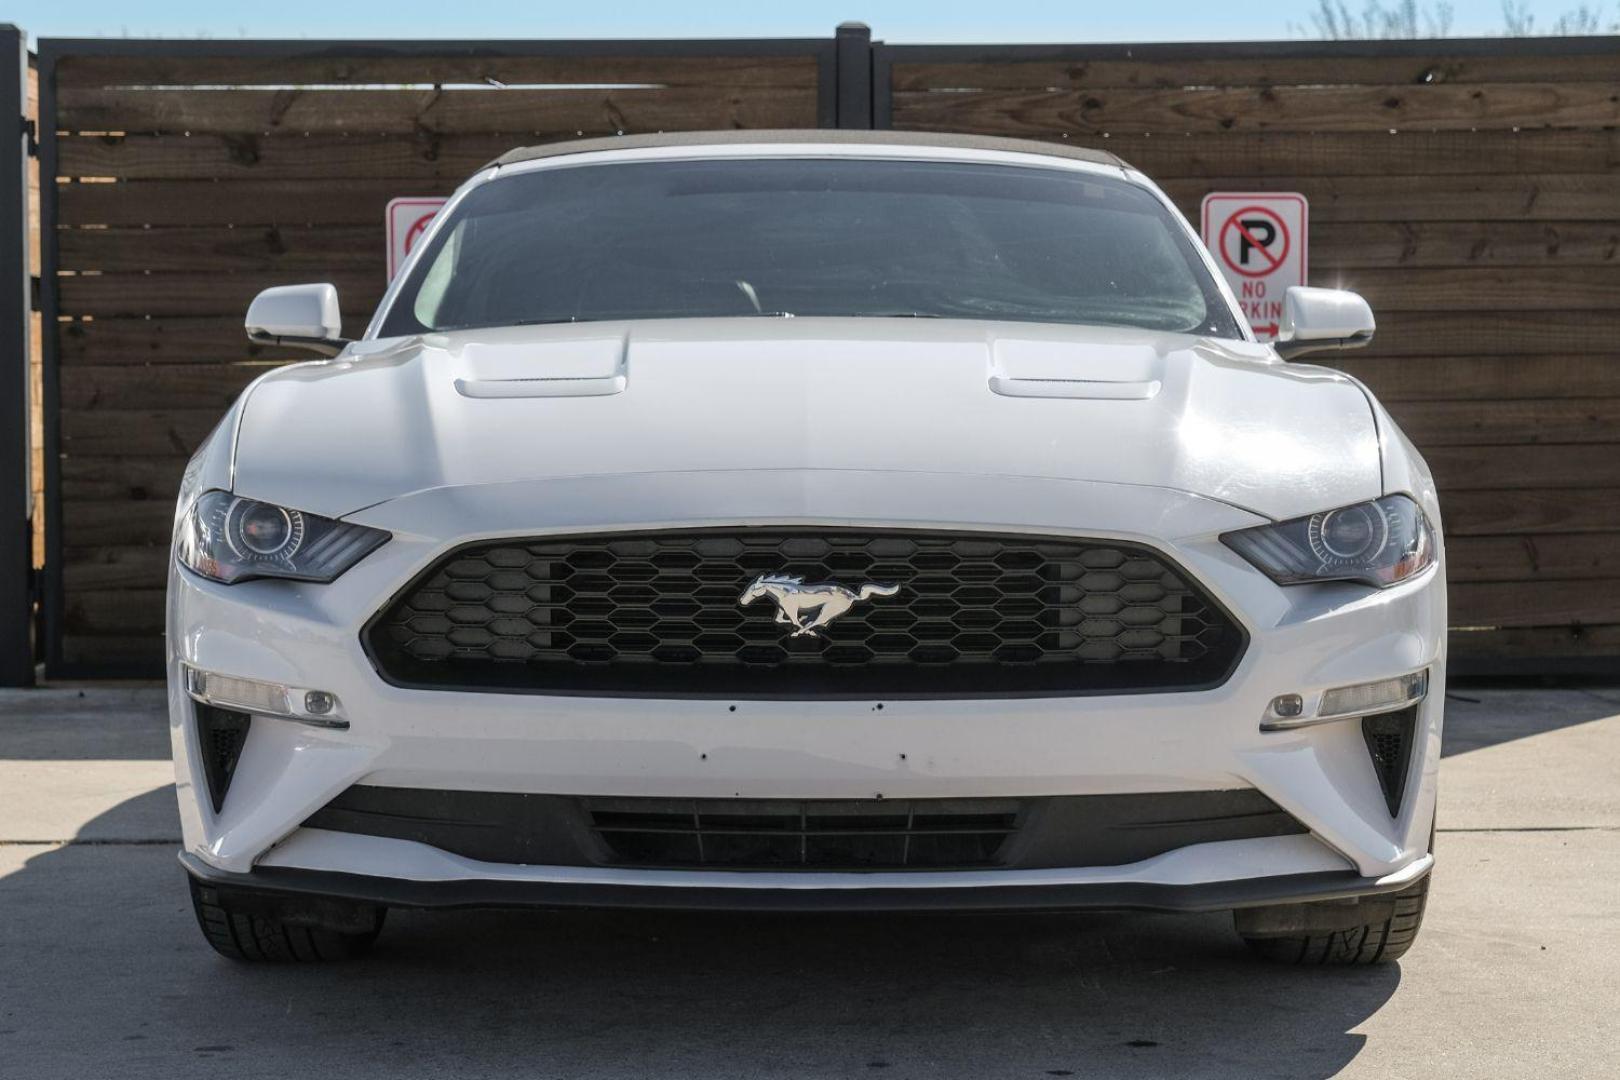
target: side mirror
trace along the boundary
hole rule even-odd
[[[1372,311],[1366,301],[1356,293],[1342,290],[1296,286],[1286,290],[1282,327],[1274,348],[1284,360],[1316,351],[1352,349],[1365,346],[1372,340],[1376,326]]]
[[[304,284],[269,288],[259,293],[249,307],[245,322],[246,335],[253,343],[304,348],[325,356],[336,356],[349,342],[341,336],[341,318],[337,291],[332,284]]]

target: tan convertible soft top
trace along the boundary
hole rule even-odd
[[[1124,161],[1110,152],[1065,144],[988,136],[882,130],[762,129],[682,132],[602,137],[561,141],[510,150],[489,164],[495,167],[539,159],[609,150],[716,145],[764,145],[788,143],[831,145],[920,146],[1038,154],[1128,168]]]

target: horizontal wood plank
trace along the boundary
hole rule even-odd
[[[62,452],[71,455],[151,457],[191,456],[220,420],[225,410],[213,408],[169,409],[158,410],[130,409],[67,410],[60,415],[60,427]]]
[[[1604,658],[1620,657],[1620,623],[1601,625],[1581,625],[1465,630],[1454,629],[1450,635],[1448,651],[1452,661],[1495,660],[1524,661],[1539,657]]]
[[[1409,176],[1607,173],[1620,166],[1620,131],[1609,129],[1552,129],[1441,131],[1386,129],[1369,132],[1260,132],[1182,133],[1143,135],[1124,133],[1063,139],[1059,141],[1109,150],[1160,181],[1247,175],[1276,182],[1308,176]]]
[[[61,270],[139,273],[143,272],[202,271],[217,273],[293,271],[370,274],[379,278],[386,272],[385,230],[380,219],[369,225],[339,226],[304,226],[129,228],[61,229],[58,233],[58,265]]]
[[[152,634],[160,635],[163,631],[164,603],[163,589],[76,590],[67,594],[65,607],[63,631],[70,635],[103,635],[115,637],[137,637]]]
[[[1351,289],[1362,294],[1377,312],[1408,311],[1442,313],[1460,321],[1458,312],[1497,312],[1504,309],[1615,310],[1620,290],[1620,263],[1599,267],[1542,266],[1533,268],[1477,267],[1361,269],[1333,275],[1312,275],[1312,283]]]
[[[428,84],[658,84],[671,86],[816,87],[819,69],[809,43],[797,50],[801,55],[761,48],[761,55],[658,55],[604,52],[600,55],[499,56],[500,47],[447,47],[440,53],[378,55],[376,48],[354,49],[351,54],[296,56],[231,55],[232,42],[219,41],[217,56],[162,55],[156,52],[127,56],[65,55],[56,68],[58,85],[64,88],[209,85],[214,86]]]
[[[172,552],[167,544],[152,544],[141,546],[116,544],[107,546],[69,549],[64,552],[63,561],[64,586],[68,591],[91,590],[119,590],[131,588],[153,588],[163,584],[167,575]]]
[[[78,503],[105,501],[120,503],[150,501],[168,506],[171,513],[188,458],[182,453],[166,456],[144,457],[102,457],[68,454],[61,461],[62,492],[65,502]]]
[[[1620,266],[1620,221],[1492,221],[1311,222],[1309,234],[1311,272],[1319,275],[1360,268],[1505,266],[1534,268],[1547,265],[1596,266]]]
[[[75,316],[200,316],[245,313],[254,296],[267,287],[308,282],[312,274],[308,271],[214,274],[199,271],[161,274],[107,274],[62,277],[57,281],[61,314]],[[343,302],[350,311],[374,310],[387,287],[380,272],[352,272],[318,274],[321,279],[336,285]]]
[[[815,127],[818,119],[815,88],[775,87],[764,89],[710,85],[687,87],[564,89],[238,89],[137,89],[67,88],[58,93],[57,129],[74,132],[174,133],[351,132],[409,134],[425,132],[496,133],[519,135],[605,135],[672,130]],[[1579,108],[1571,103],[1560,114]]]
[[[58,188],[58,225],[161,226],[306,226],[355,225],[376,227],[383,219],[388,202],[402,193],[397,180],[353,180],[338,184],[322,181],[249,181],[149,181],[61,184]],[[443,180],[417,184],[408,194],[420,196],[449,195],[457,182]]]
[[[161,677],[163,671],[164,641],[161,630],[154,630],[141,634],[119,634],[115,627],[111,633],[70,633],[63,635],[61,649],[64,663],[71,670],[77,668],[104,674],[110,669],[129,670],[144,673],[146,677]]]
[[[206,362],[309,360],[312,354],[297,349],[252,344],[247,340],[243,327],[244,310],[240,315],[199,318],[108,318],[62,323],[58,325],[59,355],[64,368],[80,364],[188,364]],[[369,312],[358,314],[349,306],[344,329],[351,334],[357,334],[369,317]]]
[[[1606,173],[1620,167],[1620,130],[1512,130],[1451,132],[1227,132],[1215,134],[1128,135],[1048,140],[1104,150],[1118,155],[1161,182],[1244,176],[1265,181],[1268,186],[1300,177],[1555,174]],[[499,134],[415,132],[401,136],[369,133],[323,134],[62,135],[58,140],[59,175],[149,179],[239,179],[380,178],[460,180],[517,145],[574,138],[573,132],[526,140]]]
[[[174,492],[166,498],[68,500],[63,503],[63,541],[76,547],[99,546],[150,547],[167,549],[172,533],[174,509]],[[160,577],[149,581],[132,580],[121,587],[159,586],[163,583]]]
[[[1561,488],[1583,489],[1620,488],[1620,454],[1581,445],[1532,445],[1524,446],[1432,446],[1423,452],[1442,492],[1475,491],[1521,492]],[[1594,498],[1604,493],[1592,492]]]
[[[1355,358],[1392,357],[1468,356],[1498,354],[1541,355],[1591,354],[1611,351],[1620,339],[1620,310],[1510,310],[1476,311],[1460,317],[1450,312],[1397,310],[1376,312],[1378,328],[1374,341],[1363,351],[1356,353]],[[1331,284],[1318,278],[1313,284]]]
[[[892,65],[891,84],[895,91],[983,89],[1019,90],[1115,88],[1176,89],[1195,87],[1268,87],[1385,84],[1412,85],[1526,82],[1611,81],[1620,61],[1620,51],[1595,42],[1595,51],[1584,55],[1466,55],[1443,47],[1399,56],[1393,48],[1384,55],[1333,55],[1332,47],[1299,46],[1288,55],[1261,56],[1257,49],[1235,58],[1210,57],[1207,50],[1189,46],[1186,56],[1143,55],[1085,58],[1061,56],[1066,46],[1032,47],[1055,55],[1018,60],[905,62],[903,50]]]
[[[1368,356],[1359,351],[1337,356],[1329,354],[1309,358],[1309,362],[1340,369],[1364,381],[1384,403],[1419,401],[1472,402],[1478,410],[1493,409],[1496,399],[1612,397],[1620,396],[1620,342],[1613,353],[1586,355],[1513,355],[1428,357]]]
[[[1392,129],[1456,130],[1581,127],[1602,127],[1620,123],[1620,86],[1612,77],[1600,82],[1325,86],[1321,85],[1224,88],[1082,88],[1078,89],[903,91],[893,93],[893,128],[902,130],[959,131],[1021,137],[1064,134],[1207,132],[1262,130],[1333,131],[1386,131]]]
[[[1288,188],[1307,196],[1313,226],[1332,223],[1378,223],[1428,221],[1598,221],[1612,226],[1620,215],[1620,176],[1619,172],[1602,174],[1528,174],[1429,177],[1421,180],[1400,176],[1297,177]],[[1263,177],[1238,175],[1205,179],[1162,181],[1161,187],[1196,224],[1202,198],[1212,191],[1274,191],[1278,184]]]
[[[1554,534],[1510,536],[1457,536],[1448,540],[1446,553],[1448,578],[1452,583],[1578,579],[1610,581],[1601,589],[1620,594],[1620,534]]]
[[[1518,536],[1581,532],[1606,533],[1610,542],[1620,546],[1620,488],[1554,488],[1538,490],[1442,487],[1440,492],[1441,510],[1447,535],[1451,538],[1467,536]]]
[[[278,365],[267,363],[207,363],[148,366],[133,364],[97,366],[81,364],[64,369],[59,383],[61,408],[72,410],[166,408],[227,408],[249,382]]]
[[[1517,399],[1501,398],[1489,401],[1410,401],[1389,403],[1390,413],[1420,449],[1449,445],[1486,445],[1500,447],[1527,444],[1609,444],[1594,448],[1594,452],[1620,455],[1620,397],[1584,397],[1580,398]]]
[[[218,135],[61,136],[58,140],[58,173],[63,176],[112,177],[126,179],[255,179],[259,180],[356,179],[440,180],[458,182],[507,151],[534,142],[500,134],[480,135],[422,133],[392,136],[366,133],[326,135],[264,135],[249,133]]]
[[[1552,625],[1570,623],[1620,623],[1620,590],[1613,581],[1562,581],[1503,582],[1487,583],[1451,582],[1448,589],[1450,623],[1455,626],[1503,627]]]

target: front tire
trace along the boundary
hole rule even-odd
[[[198,924],[209,945],[221,955],[239,962],[323,962],[355,959],[369,952],[381,929],[387,909],[381,907],[314,901],[307,912],[283,910],[276,902],[233,891],[225,892],[190,878],[190,893]]]
[[[1393,962],[1403,956],[1413,944],[1421,926],[1432,873],[1391,896],[1364,898],[1351,912],[1321,911],[1340,924],[1333,928],[1295,933],[1262,932],[1265,926],[1288,925],[1287,912],[1305,917],[1294,920],[1303,925],[1313,920],[1305,911],[1318,905],[1290,905],[1281,919],[1276,908],[1234,912],[1236,926],[1248,946],[1267,961],[1300,965],[1337,966],[1370,965]]]

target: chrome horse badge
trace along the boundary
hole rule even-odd
[[[873,583],[862,584],[857,592],[832,582],[805,585],[803,577],[779,575],[760,575],[742,593],[739,603],[745,607],[765,595],[777,604],[775,622],[792,624],[795,628],[790,636],[822,637],[818,631],[849,611],[855,603],[875,597],[893,596],[899,592],[899,586]]]

